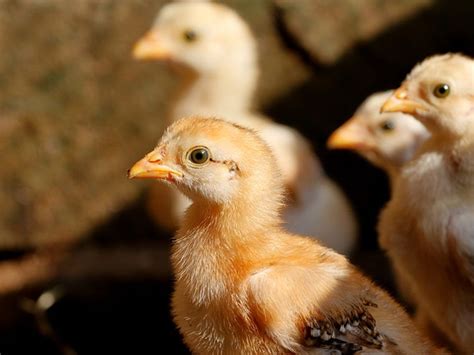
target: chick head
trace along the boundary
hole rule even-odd
[[[173,184],[182,192],[193,200],[205,200],[212,203],[221,204],[229,203],[237,197],[241,197],[250,202],[255,200],[260,203],[269,195],[280,197],[282,189],[281,177],[271,152],[265,143],[251,130],[219,119],[193,117],[178,120],[167,129],[156,148],[133,166],[129,171],[129,178],[157,179]]]
[[[429,134],[423,125],[411,116],[398,112],[380,113],[380,108],[394,92],[392,90],[371,95],[357,109],[353,117],[335,131],[328,140],[328,147],[332,149],[348,149],[353,150],[360,154],[377,166],[385,169],[393,167],[399,167],[411,159],[420,145],[425,141]]]
[[[458,137],[463,135],[472,124],[474,111],[474,80],[474,60],[459,54],[444,54],[430,57],[415,67],[402,84],[381,108],[382,112],[401,112],[412,115],[423,123],[433,134]]]
[[[199,73],[210,72],[228,62],[243,61],[253,61],[243,65],[254,65],[256,46],[251,32],[246,24],[235,11],[223,5],[205,1],[184,1],[170,3],[164,6],[157,16],[151,30],[136,43],[133,54],[136,59],[149,59],[168,60],[185,66]]]

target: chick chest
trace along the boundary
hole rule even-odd
[[[467,266],[474,253],[474,186],[467,184],[463,171],[455,171],[447,163],[447,156],[436,152],[423,154],[405,168],[395,187],[394,196],[381,215],[379,228],[382,247],[387,250],[392,259],[411,284],[419,308],[423,309],[443,332],[449,335],[453,342],[459,341],[458,334],[473,332],[472,319],[474,312],[473,283],[474,275],[472,267]]]
[[[203,354],[233,354],[237,353],[256,354],[278,354],[282,351],[273,343],[268,341],[259,331],[249,316],[249,311],[245,305],[245,301],[236,293],[225,296],[215,296],[205,304],[197,304],[188,293],[184,285],[177,283],[172,301],[173,315],[175,322],[183,337],[184,341],[194,353]]]

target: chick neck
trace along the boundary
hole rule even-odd
[[[171,123],[177,119],[191,115],[202,115],[224,117],[227,119],[231,119],[235,122],[241,122],[241,113],[245,113],[251,109],[253,98],[256,88],[259,72],[258,72],[256,56],[249,50],[246,55],[243,53],[238,56],[229,56],[228,60],[220,62],[219,65],[208,71],[198,71],[190,69],[179,71],[182,78],[182,83],[177,95],[176,102],[170,118]],[[234,112],[237,114],[232,117],[228,116]]]
[[[283,191],[279,183],[272,182],[264,187],[257,179],[250,179],[241,188],[238,194],[229,203],[214,203],[202,198],[195,198],[193,203],[187,211],[181,227],[177,233],[175,238],[171,257],[177,285],[184,290],[192,303],[199,305],[207,305],[221,297],[249,272],[249,265],[255,265],[264,260],[275,249],[274,239],[279,237],[280,225],[280,210]]]
[[[401,168],[401,166],[388,164],[384,169],[385,169],[388,179],[390,190],[391,191],[393,191],[396,180],[400,174]]]
[[[473,127],[469,127],[461,134],[455,134],[451,132],[447,132],[440,130],[431,130],[431,137],[421,148],[422,152],[436,152],[443,155],[447,164],[452,174],[452,178],[462,185],[474,187],[474,181],[472,181],[472,177],[474,174],[474,142],[472,137],[474,137],[474,125]]]
[[[249,177],[246,181],[241,184],[238,193],[230,200],[223,203],[210,201],[202,197],[194,198],[193,203],[187,212],[183,226],[193,230],[197,228],[204,228],[208,234],[212,234],[212,238],[222,238],[229,242],[233,242],[233,238],[238,244],[248,236],[253,234],[278,228],[281,222],[280,213],[283,199],[282,194],[283,188],[275,181],[269,181],[265,186],[256,178]]]

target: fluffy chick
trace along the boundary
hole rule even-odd
[[[352,149],[386,172],[390,181],[392,187],[402,167],[413,158],[419,147],[429,136],[427,129],[417,120],[411,116],[398,112],[381,113],[380,110],[383,105],[393,93],[393,90],[372,94],[362,103],[356,111],[353,117],[335,131],[328,140],[328,147],[332,149]],[[408,303],[413,304],[413,297],[410,290],[409,282],[403,279],[403,273],[395,272],[396,283],[401,297]]]
[[[357,152],[376,166],[384,170],[388,175],[392,184],[404,164],[411,160],[422,143],[429,137],[429,133],[421,123],[409,115],[398,112],[380,113],[381,107],[394,92],[390,90],[373,94],[360,105],[353,116],[333,133],[328,140],[328,147],[332,149],[349,149]]]
[[[168,120],[169,124],[180,118],[195,114],[227,117],[231,121],[256,129],[272,148],[284,178],[287,193],[293,202],[285,211],[285,218],[291,231],[319,236],[325,244],[343,253],[349,253],[356,244],[357,226],[352,210],[342,191],[325,174],[308,141],[292,128],[275,123],[251,109],[259,73],[256,42],[247,24],[231,9],[221,4],[203,1],[169,3],[161,9],[151,30],[135,45],[134,56],[139,59],[156,59],[171,62],[181,75],[183,84]],[[189,202],[175,192],[170,192],[161,186],[155,186],[152,191],[150,202],[152,214],[159,224],[170,227],[178,225]]]
[[[175,238],[172,250],[172,263],[176,280],[172,303],[174,319],[189,349],[196,354],[225,353],[262,354],[303,353],[326,354],[352,354],[364,351],[375,353],[433,353],[434,349],[419,334],[404,311],[384,292],[375,286],[350,265],[344,257],[308,238],[287,233],[281,228],[279,212],[282,207],[283,182],[276,161],[270,149],[258,135],[249,129],[221,120],[205,118],[189,118],[177,121],[169,127],[155,149],[134,165],[129,172],[130,178],[150,178],[163,180],[176,187],[193,201]]]
[[[447,336],[460,353],[474,353],[474,154],[474,85],[471,79],[474,75],[474,60],[455,54],[433,56],[415,67],[400,87],[381,109],[385,112],[401,112],[412,115],[426,126],[432,137],[425,142],[416,158],[403,168],[395,186],[391,200],[382,213],[379,226],[380,242],[403,278],[410,281],[417,305],[418,318],[428,320],[432,329],[438,329]]]

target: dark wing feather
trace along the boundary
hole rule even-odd
[[[305,334],[305,340],[306,346],[337,351],[342,354],[354,354],[365,348],[372,349],[382,349],[387,341],[393,343],[378,332],[376,328],[376,321],[369,312],[368,307],[376,307],[375,304],[368,302],[362,302],[361,305],[353,307],[351,311],[339,315],[335,317],[326,316],[324,320],[314,320],[306,327]]]

